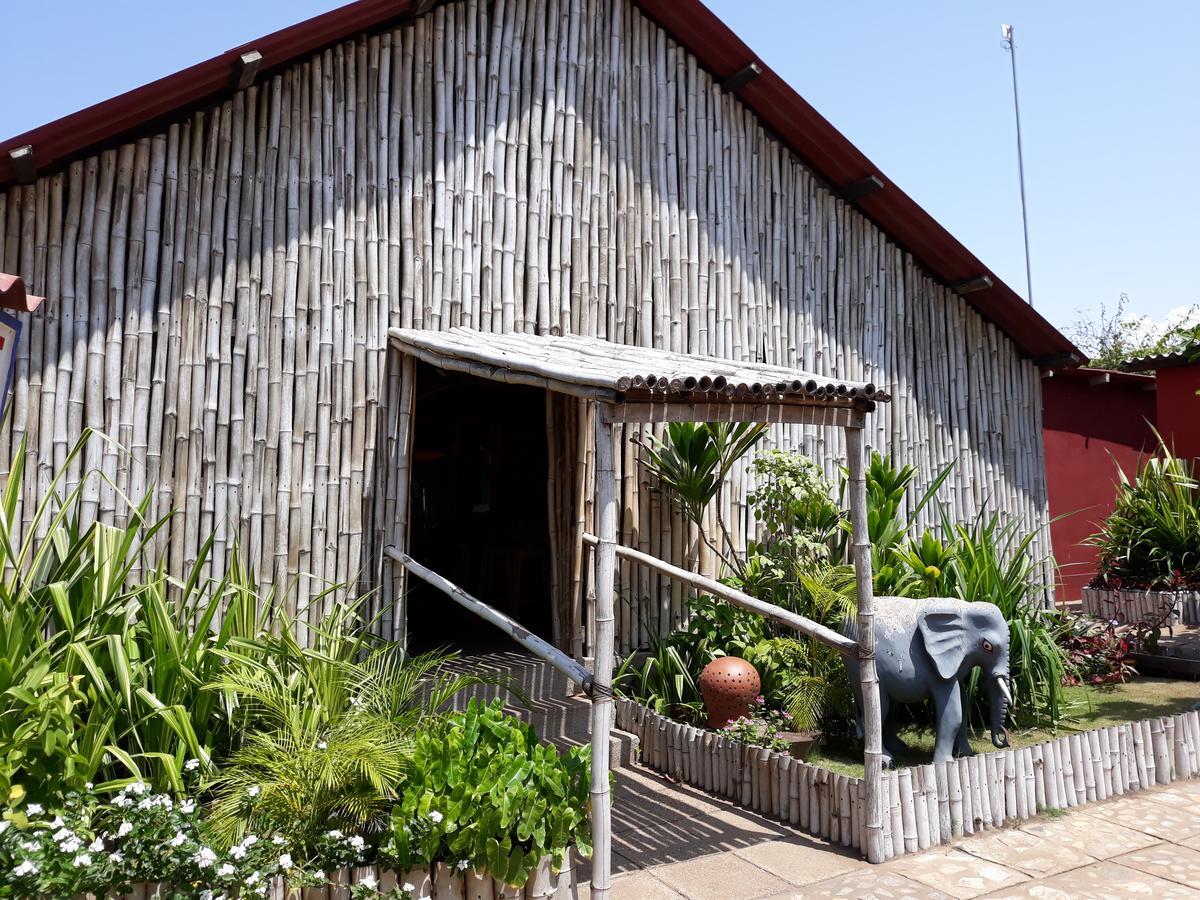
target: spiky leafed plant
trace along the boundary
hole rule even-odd
[[[415,736],[430,718],[439,715],[453,696],[469,686],[495,681],[445,668],[456,657],[442,652],[408,657],[400,647],[381,644],[363,628],[356,603],[335,605],[329,617],[311,631],[312,647],[300,645],[289,622],[268,638],[243,644],[241,657],[209,688],[237,699],[237,720],[244,742],[209,785],[214,798],[212,822],[216,834],[232,844],[247,833],[288,835],[301,847],[311,847],[332,827],[359,833],[381,827],[401,784]]]
[[[697,527],[702,538],[731,571],[738,571],[740,567],[734,542],[722,515],[721,503],[725,482],[732,468],[766,432],[766,425],[751,423],[697,423],[676,422],[668,424],[662,438],[649,434],[642,443],[645,453],[643,463],[657,479],[659,485]],[[705,512],[715,499],[717,524],[723,538],[723,548],[717,545],[705,529]]]
[[[1105,522],[1102,530],[1088,541],[1099,550],[1101,575],[1114,587],[1125,586],[1140,589],[1176,589],[1184,585],[1200,584],[1200,474],[1192,461],[1174,456],[1160,437],[1158,455],[1144,460],[1136,479],[1131,481],[1118,465],[1119,484],[1113,512]]]

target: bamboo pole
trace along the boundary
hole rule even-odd
[[[858,648],[864,736],[864,780],[866,784],[866,852],[869,863],[883,862],[881,774],[882,770],[882,739],[879,688],[874,659],[875,645],[872,572],[867,524],[864,466],[863,427],[845,429],[849,475],[848,487],[852,529],[852,550],[856,576],[858,603]]]
[[[616,545],[617,533],[617,506],[613,454],[613,428],[598,411],[595,417],[596,483],[599,540],[596,551],[596,611],[595,690],[592,712],[591,804],[594,849],[593,856],[592,896],[605,900],[611,894],[611,805],[609,782],[609,738],[612,714],[611,684],[613,665]]]

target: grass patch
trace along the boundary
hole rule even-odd
[[[1200,704],[1200,684],[1190,680],[1164,678],[1138,677],[1125,684],[1076,686],[1064,688],[1069,719],[1055,731],[1048,729],[1010,730],[1012,747],[1031,746],[1066,734],[1188,711]],[[863,773],[861,742],[850,738],[824,740],[809,758],[809,762],[835,772],[861,777]],[[924,764],[931,761],[936,736],[932,728],[915,724],[900,730],[900,736],[909,746],[912,752],[898,759],[896,764],[903,766]],[[995,750],[986,732],[971,735],[970,745],[979,753]]]

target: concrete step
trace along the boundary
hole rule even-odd
[[[591,703],[565,676],[547,662],[522,651],[502,651],[462,657],[453,664],[454,669],[512,682],[529,701],[528,707],[512,692],[498,685],[485,685],[474,688],[455,698],[454,708],[462,709],[472,697],[488,701],[501,697],[504,701],[506,710],[531,725],[541,739],[563,749],[590,743]],[[638,740],[635,735],[614,728],[610,734],[610,768],[617,769],[631,765],[636,760]]]

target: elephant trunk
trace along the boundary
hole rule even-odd
[[[1008,673],[1003,671],[990,675],[988,684],[991,739],[994,746],[998,748],[1004,748],[1009,746],[1008,734],[1005,724],[1012,701],[1012,696]]]

